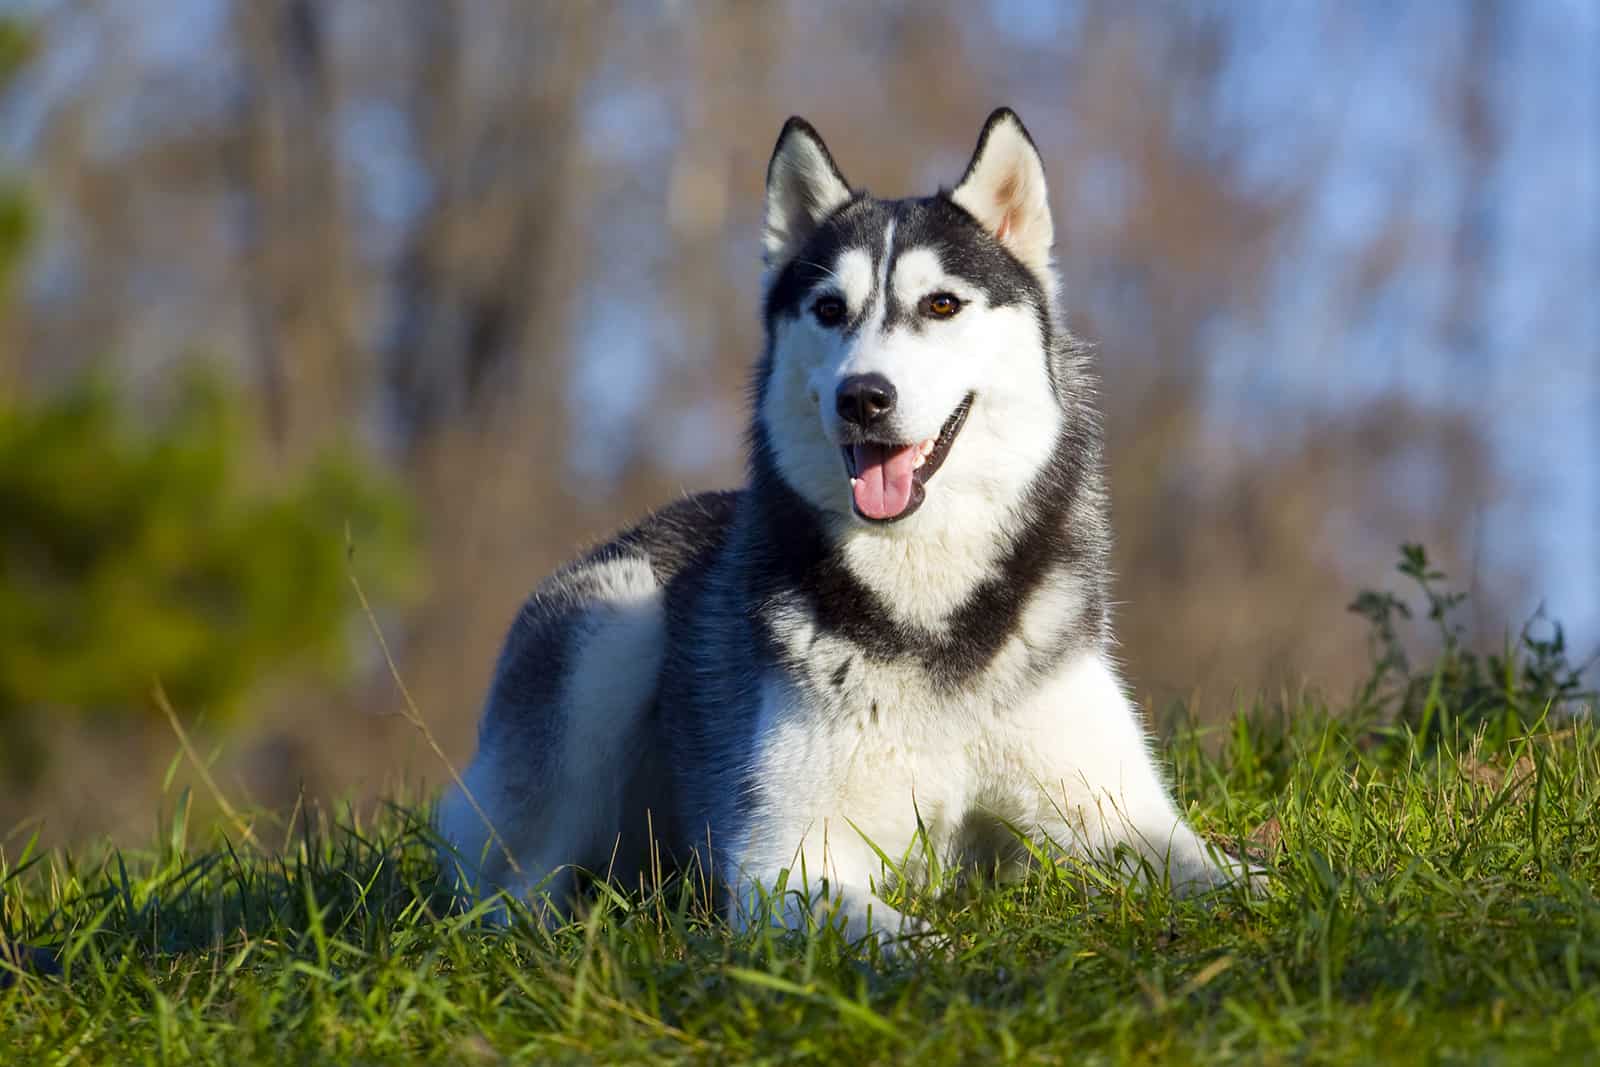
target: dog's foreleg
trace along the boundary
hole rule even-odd
[[[1039,820],[1048,838],[1058,847],[1085,851],[1098,859],[1111,859],[1126,870],[1147,865],[1179,892],[1199,892],[1251,877],[1258,872],[1207,844],[1183,819],[1152,755],[1141,721],[1109,665],[1100,657],[1086,657],[1065,671],[1051,699],[1057,715],[1066,718],[1054,732],[1041,780],[1046,805]]]
[[[892,951],[897,941],[924,928],[924,924],[883,902],[866,885],[838,884],[826,879],[805,881],[795,877],[795,872],[779,871],[771,879],[745,878],[734,895],[730,920],[739,932],[767,923],[788,930],[803,932],[831,927],[851,941],[875,940],[883,949]]]
[[[740,873],[729,896],[730,921],[740,932],[765,923],[800,932],[832,926],[853,942],[871,938],[887,951],[901,938],[924,931],[925,924],[884,902],[873,890],[874,880],[885,873],[877,855],[863,842],[847,840],[814,844],[810,834],[785,862],[755,855],[737,866]],[[765,841],[783,840],[781,830],[755,837]],[[846,833],[856,836],[846,823]]]

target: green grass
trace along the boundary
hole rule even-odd
[[[888,962],[831,934],[730,934],[681,883],[632,899],[600,897],[586,918],[554,932],[524,920],[502,933],[443,908],[424,820],[398,807],[374,820],[297,820],[290,847],[272,859],[217,838],[195,848],[175,818],[149,853],[11,854],[0,870],[0,938],[55,950],[61,974],[19,973],[0,994],[0,1060],[7,1062],[428,1063],[693,1061],[874,1063],[1105,1062],[1596,1062],[1600,1033],[1600,733],[1590,721],[1478,748],[1468,742],[1425,746],[1404,728],[1359,727],[1307,705],[1286,720],[1240,721],[1208,736],[1181,730],[1167,752],[1192,818],[1212,838],[1236,842],[1254,832],[1274,879],[1266,897],[1177,901],[1157,888],[1088,894],[1082,878],[1052,867],[1015,886],[962,894],[924,908],[949,947],[912,948]]]

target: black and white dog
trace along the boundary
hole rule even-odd
[[[906,920],[873,894],[885,875],[880,851],[926,873],[926,858],[1014,875],[1036,847],[1156,870],[1179,888],[1209,888],[1249,874],[1245,867],[1208,849],[1179,815],[1112,662],[1107,600],[1109,534],[1092,372],[1059,316],[1044,168],[1019,118],[1004,108],[990,117],[956,187],[923,199],[881,200],[849,187],[814,128],[796,117],[784,127],[768,169],[765,217],[765,353],[755,373],[746,487],[677,501],[544,581],[509,631],[483,715],[476,761],[440,810],[450,867],[470,891],[569,894],[574,867],[635,881],[657,851],[680,864],[692,857],[722,885],[735,923],[763,914],[796,926],[817,915],[892,937]],[[784,879],[783,907],[756,904]]]

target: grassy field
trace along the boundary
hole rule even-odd
[[[1177,728],[1166,752],[1191,818],[1213,839],[1247,848],[1274,872],[1268,895],[1177,901],[1157,887],[1088,893],[1082,872],[1043,868],[1023,885],[958,894],[920,906],[948,945],[912,946],[888,961],[835,935],[730,935],[681,882],[633,899],[600,897],[584,920],[551,932],[525,920],[503,933],[444,908],[423,819],[400,806],[373,821],[299,817],[276,857],[216,837],[196,846],[176,817],[150,852],[30,855],[14,841],[0,877],[0,942],[32,946],[0,992],[0,1059],[7,1063],[770,1062],[890,1063],[1095,1062],[1600,1062],[1600,731],[1588,720],[1478,743],[1457,728],[1426,745],[1410,727],[1369,725],[1310,704],[1206,733]]]

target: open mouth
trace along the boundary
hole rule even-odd
[[[935,438],[907,444],[868,442],[842,446],[841,450],[850,479],[855,514],[870,522],[888,524],[903,519],[916,511],[925,498],[925,486],[942,465],[972,406],[974,395],[969,393],[949,417]]]

